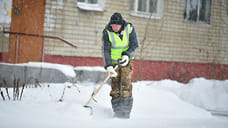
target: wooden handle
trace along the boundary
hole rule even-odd
[[[100,90],[103,86],[108,80],[111,76],[111,74],[109,74],[99,87],[92,95],[89,100],[88,100],[84,106],[84,107],[87,106],[88,106],[88,105],[92,100],[95,96]],[[114,69],[115,71],[118,67],[118,66],[117,64]]]

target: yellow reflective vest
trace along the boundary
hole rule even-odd
[[[128,24],[124,29],[124,31],[123,36],[121,41],[121,38],[114,32],[110,32],[108,29],[107,31],[109,38],[110,43],[111,41],[111,56],[112,62],[113,64],[117,64],[119,59],[121,59],[122,54],[123,52],[128,50],[129,46],[129,38],[130,24]]]

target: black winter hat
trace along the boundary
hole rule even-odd
[[[123,23],[123,19],[120,13],[116,12],[111,16],[110,23],[111,24],[118,24],[122,25]]]

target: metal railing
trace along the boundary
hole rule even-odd
[[[42,63],[44,59],[44,50],[45,38],[52,39],[56,39],[62,41],[62,42],[75,48],[77,48],[77,46],[70,42],[66,40],[56,36],[49,36],[45,35],[33,34],[23,33],[15,32],[7,31],[3,30],[3,33],[8,34],[12,34],[16,35],[16,39],[15,54],[15,63],[17,63],[18,53],[18,36],[22,35],[25,36],[38,37],[43,39],[42,46],[42,55],[41,59]]]

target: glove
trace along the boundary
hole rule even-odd
[[[110,75],[111,73],[111,77],[116,77],[117,76],[117,72],[113,69],[113,66],[109,66],[107,67],[107,71]]]
[[[129,57],[127,55],[123,55],[121,60],[120,63],[121,66],[126,66],[129,62]]]

